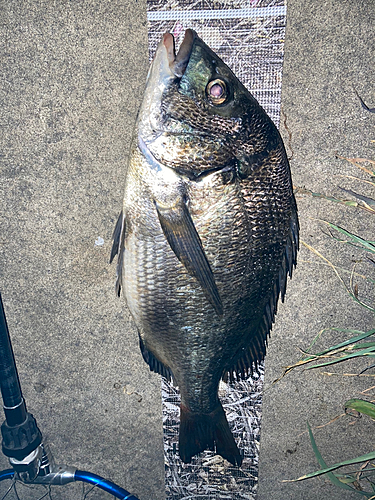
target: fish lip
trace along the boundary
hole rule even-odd
[[[161,134],[167,132],[160,115],[160,108],[164,93],[182,77],[189,62],[195,40],[197,36],[193,30],[189,29],[185,31],[185,36],[177,55],[175,49],[175,40],[172,34],[168,33],[165,34],[159,44],[147,76],[146,87],[143,100],[138,116],[137,123],[138,131],[147,143],[151,143]]]
[[[175,52],[175,40],[172,34],[166,33],[163,37],[163,44],[166,50],[169,66],[172,72],[176,77],[181,78],[184,74],[190,58],[194,42],[197,36],[196,32],[191,29],[187,29],[179,50],[177,54]]]

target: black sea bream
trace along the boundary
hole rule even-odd
[[[118,253],[117,292],[123,289],[127,303],[138,329],[143,357],[152,370],[174,380],[181,392],[181,414],[179,453],[183,462],[189,462],[194,455],[206,449],[212,449],[235,465],[241,465],[242,459],[229,428],[218,394],[219,380],[225,378],[247,377],[265,356],[267,338],[273,323],[279,297],[284,298],[287,276],[296,264],[298,244],[298,219],[288,162],[282,140],[275,126],[262,108],[219,57],[191,30],[187,30],[179,52],[176,56],[172,34],[165,34],[158,48],[148,75],[143,103],[139,112],[131,158],[127,169],[124,203],[115,231],[111,260]]]

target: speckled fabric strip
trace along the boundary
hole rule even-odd
[[[186,28],[192,28],[221,57],[267,112],[277,126],[279,125],[283,56],[286,16],[286,6],[284,0],[147,0],[150,61],[164,32],[170,32],[175,36],[177,48],[182,39]],[[183,464],[178,455],[179,401],[178,389],[163,379],[162,383],[166,492],[166,499],[171,500],[194,499],[223,499],[234,500],[255,498],[257,484],[261,413],[261,395],[263,384],[263,367],[259,374],[245,381],[221,385],[219,395],[235,438],[244,455],[242,469],[233,467],[220,457],[208,451],[193,459],[192,464]]]
[[[276,124],[279,125],[281,85],[286,15],[285,1],[281,0],[202,0],[194,1],[184,0],[148,0],[149,55],[151,61],[162,34],[170,31],[177,40],[177,44],[187,28],[193,28],[198,34],[224,61],[264,108]]]

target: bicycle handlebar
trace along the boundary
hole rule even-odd
[[[3,305],[0,292],[0,385],[4,405],[5,421],[1,426],[2,442],[2,449],[5,456],[9,457],[13,469],[0,471],[0,480],[16,478],[25,483],[32,484],[61,485],[76,481],[80,481],[92,484],[122,500],[138,500],[137,498],[116,484],[95,474],[66,466],[55,466],[53,459],[48,450],[42,443],[42,435],[33,416],[27,411],[25,402],[23,398]]]
[[[79,481],[88,483],[96,486],[112,495],[116,498],[123,500],[140,500],[118,485],[95,474],[85,471],[77,470],[73,468],[64,466],[58,466],[58,472],[54,473],[50,473],[44,476],[39,476],[29,484],[61,485]],[[0,481],[8,479],[13,479],[16,473],[13,469],[8,469],[6,470],[0,471]]]

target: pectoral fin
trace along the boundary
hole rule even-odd
[[[156,207],[160,223],[165,236],[170,246],[177,257],[184,266],[190,275],[196,278],[203,290],[205,294],[219,316],[223,315],[223,306],[211,268],[203,248],[201,241],[187,207],[182,200],[172,207],[165,207],[155,202]]]

